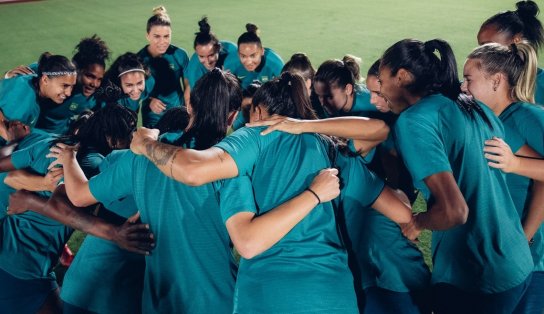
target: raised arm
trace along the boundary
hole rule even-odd
[[[428,187],[434,199],[434,201],[425,212],[414,215],[409,224],[403,226],[403,234],[411,240],[415,240],[423,229],[436,230],[446,230],[465,223],[468,217],[468,206],[451,172],[441,172],[432,175],[424,179],[425,183]]]
[[[310,133],[317,133],[349,139],[353,140],[356,149],[364,155],[370,150],[382,142],[386,140],[390,130],[384,121],[377,119],[373,119],[362,117],[341,117],[316,120],[301,120],[279,116],[273,116],[269,119],[247,124],[248,127],[265,126],[269,126],[260,134],[265,135],[275,131],[280,131],[293,134]]]
[[[279,241],[318,205],[323,202],[327,202],[337,197],[340,193],[339,186],[338,171],[335,169],[324,169],[316,176],[308,189],[286,202],[258,217],[254,213],[246,212],[242,212],[234,215],[226,221],[226,226],[232,241],[237,250],[243,258],[249,259],[263,252],[271,247]]]
[[[136,154],[143,155],[156,165],[159,170],[166,175],[176,180],[188,185],[196,186],[223,179],[232,178],[238,176],[238,169],[235,162],[230,155],[221,149],[213,147],[205,150],[199,151],[191,149],[186,149],[162,143],[157,141],[158,134],[158,130],[141,127],[134,133],[130,148]]]

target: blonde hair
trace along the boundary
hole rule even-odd
[[[166,26],[170,27],[171,25],[171,21],[169,16],[165,7],[161,5],[162,6],[154,7],[152,11],[153,12],[153,16],[148,19],[147,24],[147,31],[149,34],[149,32],[153,26]]]
[[[506,46],[496,43],[489,43],[476,48],[469,54],[468,58],[478,60],[478,65],[481,70],[490,75],[498,73],[503,73],[507,77],[511,92],[512,98],[525,102],[534,103],[534,98],[537,68],[537,56],[533,47],[527,41],[523,41],[516,44],[511,44],[510,46]]]

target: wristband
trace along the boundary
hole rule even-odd
[[[310,192],[317,198],[318,202],[319,205],[321,203],[321,199],[319,197],[312,189],[308,188],[306,190]]]

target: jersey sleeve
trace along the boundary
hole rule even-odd
[[[233,158],[237,166],[239,175],[251,175],[253,167],[260,153],[260,133],[265,127],[251,128],[244,127],[236,131],[214,146],[224,150]]]
[[[434,174],[447,171],[448,172],[452,171],[446,152],[444,144],[441,139],[437,124],[431,117],[405,112],[399,118],[395,126],[395,133],[398,149],[415,182],[420,181]],[[422,156],[430,156],[430,158],[422,158]]]
[[[221,216],[224,223],[231,217],[241,212],[246,212],[257,213],[256,207],[254,199],[252,186],[250,178],[248,176],[244,175],[224,181],[219,193]]]
[[[117,161],[89,180],[89,189],[94,198],[100,202],[106,204],[116,201],[132,194],[133,171],[134,155],[130,151],[126,151],[124,155],[119,157]]]

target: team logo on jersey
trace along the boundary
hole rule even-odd
[[[175,65],[171,63],[169,65],[172,71],[173,70],[174,72],[175,68]]]
[[[73,103],[69,106],[69,110],[74,111],[78,108],[79,105],[77,103]]]
[[[267,82],[269,79],[269,77],[267,76],[262,76],[261,81],[263,82]]]
[[[246,76],[238,76],[239,81],[240,80],[243,80]]]

